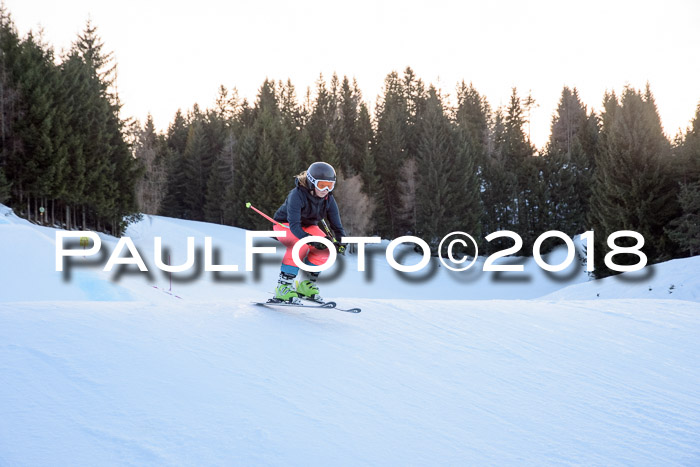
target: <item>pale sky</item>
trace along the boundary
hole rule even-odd
[[[310,85],[313,91],[320,72],[328,81],[333,73],[356,78],[364,98],[373,108],[387,74],[411,66],[419,77],[453,96],[458,81],[472,82],[493,108],[507,104],[513,86],[523,98],[531,91],[539,106],[533,113],[531,130],[532,140],[540,149],[548,139],[551,121],[564,86],[575,87],[587,108],[600,109],[605,90],[621,91],[626,84],[642,89],[649,81],[668,137],[689,126],[700,96],[700,0],[635,1],[595,0],[579,1],[399,1],[349,2],[268,0],[251,2],[199,0],[191,1],[3,0],[22,36],[43,27],[45,39],[57,50],[68,49],[90,17],[109,51],[113,51],[118,65],[118,91],[123,104],[122,117],[133,116],[144,122],[150,112],[158,130],[165,131],[179,107],[186,111],[197,102],[203,108],[212,107],[220,84],[236,89],[252,103],[264,79],[293,80],[300,102]]]

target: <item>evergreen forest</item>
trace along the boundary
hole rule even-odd
[[[524,243],[521,254],[528,254],[539,234],[555,229],[571,236],[594,230],[597,276],[611,274],[603,265],[607,236],[618,230],[633,230],[645,236],[644,251],[651,263],[700,254],[700,104],[687,129],[671,139],[665,134],[650,85],[638,90],[627,85],[619,95],[611,91],[602,96],[600,111],[590,110],[580,99],[576,88],[563,87],[558,106],[552,113],[550,140],[538,150],[529,139],[529,113],[536,100],[513,89],[507,105],[495,108],[466,80],[447,92],[421,80],[410,67],[388,73],[375,106],[370,109],[355,79],[323,76],[300,96],[291,81],[264,80],[253,103],[239,97],[236,89],[219,88],[218,96],[209,108],[193,107],[175,113],[166,131],[158,132],[150,115],[145,122],[120,117],[121,104],[116,89],[116,63],[90,22],[61,57],[36,33],[20,37],[8,11],[0,10],[0,201],[31,221],[69,229],[92,229],[120,236],[128,224],[146,213],[268,231],[270,223],[244,206],[247,202],[272,215],[294,185],[293,177],[315,161],[326,161],[336,168],[339,178],[335,194],[348,235],[392,238],[415,234],[436,249],[443,236],[460,229],[478,240],[481,254],[489,254],[513,243],[483,240],[488,234],[509,229],[520,235]],[[620,255],[619,263],[638,261],[634,255]],[[551,239],[542,248],[551,249],[558,243]]]

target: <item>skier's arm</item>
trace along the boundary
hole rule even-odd
[[[290,230],[294,236],[300,239],[310,235],[302,229],[301,219],[302,201],[296,189],[290,196],[288,200],[287,211],[287,219],[289,223]]]

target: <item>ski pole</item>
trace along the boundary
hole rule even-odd
[[[335,237],[328,226],[325,220],[326,219],[321,219],[321,223],[322,227],[326,233],[330,238],[332,242],[337,243],[337,241]]]
[[[289,227],[275,220],[251,205],[251,203],[247,202],[246,205],[247,208],[251,208],[252,209],[263,217],[270,221],[271,222],[285,228],[289,229]]]
[[[333,243],[337,245],[337,252],[343,255],[345,254],[346,247],[339,242],[334,235],[328,226],[325,220],[326,219],[321,219],[321,224],[326,233],[330,238]]]

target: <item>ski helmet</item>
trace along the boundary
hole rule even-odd
[[[334,169],[330,164],[323,162],[314,162],[309,167],[306,173],[308,181],[321,192],[326,190],[329,192],[333,190],[336,182],[336,174]]]

